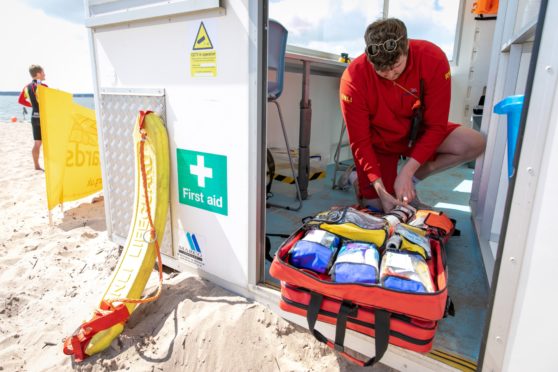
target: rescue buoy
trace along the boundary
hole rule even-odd
[[[140,112],[133,133],[135,156],[135,195],[131,226],[122,254],[98,308],[95,312],[92,319],[82,324],[73,335],[65,339],[63,352],[74,356],[74,360],[78,362],[109,347],[112,341],[123,331],[125,323],[138,304],[154,301],[159,297],[162,286],[162,265],[159,247],[162,243],[167,217],[169,201],[170,160],[167,133],[162,118],[150,112]],[[141,298],[142,293],[151,274],[156,258],[158,262],[159,274],[159,289],[153,297]]]

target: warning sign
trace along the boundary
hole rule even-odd
[[[195,50],[202,50],[213,49],[213,46],[203,22],[201,22],[199,27],[195,41],[192,49]]]
[[[217,69],[216,52],[206,28],[203,22],[201,22],[190,54],[191,77],[217,77]]]

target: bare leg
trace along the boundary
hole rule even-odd
[[[40,167],[39,163],[39,159],[40,149],[42,142],[41,140],[36,140],[35,139],[34,144],[32,151],[32,155],[35,169],[38,170],[44,170]]]
[[[382,211],[383,209],[381,202],[379,198],[374,198],[376,199],[362,199],[358,200],[359,203],[361,207],[371,207],[376,209]]]
[[[486,141],[480,133],[470,128],[464,127],[458,127],[449,134],[437,150],[437,155],[436,160],[424,163],[415,173],[415,177],[419,179],[423,179],[433,174],[438,173],[461,164],[475,159],[484,152]]]

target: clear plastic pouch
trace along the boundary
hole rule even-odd
[[[371,230],[381,229],[385,228],[386,224],[385,220],[357,210],[350,207],[333,207],[327,211],[317,214],[312,220],[327,223],[343,224],[344,223],[351,223],[361,228]]]
[[[419,254],[426,259],[430,259],[432,256],[431,248],[429,239],[424,236],[419,234],[411,229],[414,229],[409,226],[403,224],[399,224],[396,228],[394,234],[401,237],[401,244],[399,249],[414,252]]]
[[[386,250],[383,254],[380,269],[380,284],[386,288],[409,292],[424,293],[431,293],[436,291],[433,281],[430,275],[429,269],[426,262],[423,257],[417,254],[410,253],[403,251]]]
[[[354,242],[347,242],[341,247],[330,273],[334,282],[341,283],[357,283],[374,284],[378,283],[379,264],[380,258],[377,247],[373,244]]]
[[[315,226],[349,240],[372,243],[379,247],[383,246],[388,235],[388,226],[385,220],[357,210],[349,207],[334,207],[329,210],[318,214],[308,222],[309,227]]]

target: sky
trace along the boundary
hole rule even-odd
[[[2,55],[0,62],[0,91],[20,91],[31,79],[28,70],[30,64],[39,64],[44,68],[46,75],[46,83],[51,87],[74,93],[93,93],[91,64],[87,31],[83,23],[84,19],[83,0],[0,0],[0,28]]]
[[[283,24],[289,30],[288,43],[308,48],[321,50],[336,54],[348,52],[351,57],[356,57],[362,53],[365,46],[363,37],[366,27],[375,20],[382,17],[383,7],[383,0],[270,0],[269,16]],[[441,47],[451,60],[460,1],[454,0],[389,0],[388,16],[400,18],[407,24],[409,38],[430,40]]]
[[[83,0],[0,0],[0,28],[2,55],[0,62],[0,91],[19,91],[30,79],[27,66],[38,63],[45,69],[47,85],[73,93],[89,93],[93,92],[91,63],[87,30],[83,24],[84,20]],[[270,0],[269,15],[284,25],[289,31],[288,43],[309,48],[335,53],[348,52],[353,58],[361,54],[364,48],[363,33],[368,24],[382,16],[383,0]],[[451,60],[459,2],[455,0],[390,0],[389,15],[400,18],[407,24],[409,37],[433,41],[444,50]]]

